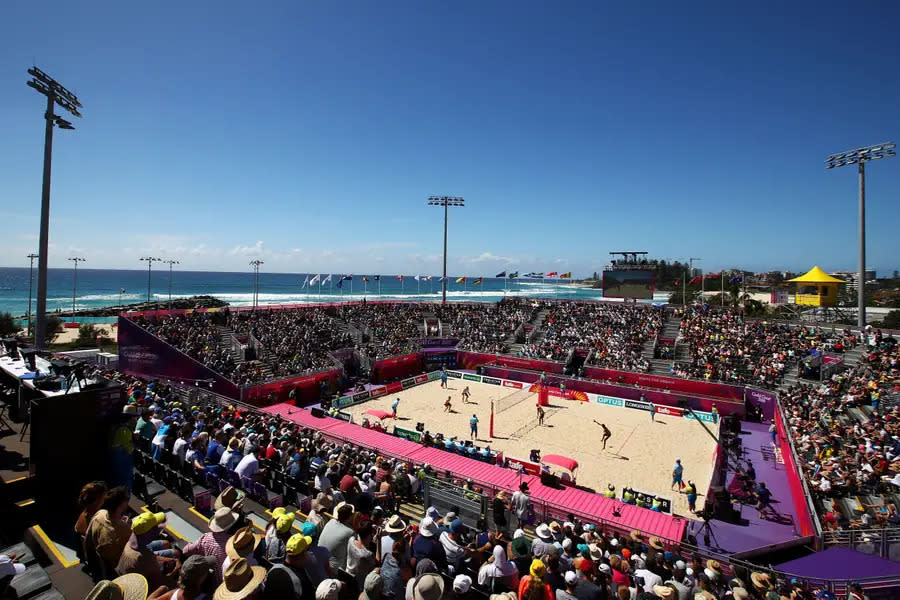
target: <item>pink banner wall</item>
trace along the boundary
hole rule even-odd
[[[460,351],[457,358],[457,366],[461,369],[475,369],[477,366],[492,363],[503,366],[540,371],[546,371],[549,373],[562,373],[565,364],[548,361],[491,354]]]
[[[372,365],[373,383],[382,383],[398,379],[402,379],[414,374],[422,372],[424,369],[423,361],[424,357],[423,353],[412,354],[397,356],[374,362]]]
[[[316,373],[291,379],[263,384],[244,389],[242,395],[242,401],[259,406],[266,406],[290,401],[289,395],[291,391],[296,389],[295,402],[298,406],[308,404],[320,400],[320,383],[325,380],[329,390],[334,390],[343,372],[337,369],[332,370]],[[274,398],[269,398],[270,394],[274,394]]]
[[[781,451],[786,469],[788,473],[788,481],[792,498],[798,517],[797,525],[801,536],[816,535],[812,517],[801,480],[802,475],[792,453],[788,437],[780,407],[776,403],[775,410],[775,421],[779,447]]]
[[[710,382],[682,379],[671,377],[593,367],[585,367],[585,376],[594,379],[616,381],[620,383],[650,387],[693,395],[700,395],[726,399],[743,401],[743,387]]]

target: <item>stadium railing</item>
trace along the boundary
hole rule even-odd
[[[792,464],[787,464],[787,457],[783,457],[788,471],[789,483],[792,493],[801,495],[813,527],[812,533],[815,537],[817,550],[822,550],[821,542],[823,529],[820,521],[807,484],[801,461],[795,447],[789,424],[784,420],[784,411],[780,401],[780,396],[775,392],[776,411],[774,416],[777,422],[779,438],[783,436],[787,440]],[[801,534],[806,534],[803,529],[801,522]]]
[[[822,539],[824,548],[836,546],[850,548],[863,553],[878,556],[892,560],[900,561],[900,527],[884,527],[880,528],[839,530],[835,531],[827,530],[823,533]]]

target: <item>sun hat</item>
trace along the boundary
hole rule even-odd
[[[425,517],[422,521],[419,528],[419,532],[422,536],[427,537],[432,537],[437,534],[438,528],[434,521],[431,517]]]
[[[271,514],[272,520],[277,520],[278,517],[282,516],[287,513],[286,507],[280,506],[272,510]]]
[[[186,588],[190,588],[197,583],[202,575],[211,572],[215,567],[217,563],[216,558],[212,556],[192,555],[183,562],[180,572],[180,580]]]
[[[138,411],[136,406],[132,404],[124,406],[122,410],[122,415],[133,416],[138,416]]]
[[[318,584],[315,593],[315,600],[337,600],[342,586],[341,580],[333,579],[325,579]]]
[[[226,531],[237,522],[239,515],[231,510],[229,507],[223,507],[217,510],[216,510],[209,522],[209,530],[216,533]]]
[[[552,521],[549,526],[550,531],[554,534],[558,534],[561,533],[561,528],[560,524],[556,521]]]
[[[249,525],[238,530],[230,537],[226,543],[226,555],[233,559],[241,557],[246,558],[252,554],[257,545],[259,540],[252,532],[252,528]]]
[[[488,600],[517,600],[516,592],[510,591],[497,594],[491,594]]]
[[[563,539],[562,544],[562,548],[563,550],[567,550],[571,549],[573,543],[571,538],[567,537]]]
[[[455,577],[453,581],[453,589],[455,593],[462,594],[466,594],[472,586],[472,580],[469,576],[464,574],[460,574]]]
[[[721,565],[717,560],[711,559],[706,561],[706,568],[712,571],[717,575],[721,575]]]
[[[444,588],[444,582],[442,576],[436,573],[427,573],[418,577],[413,587],[413,596],[414,600],[440,600],[443,594]],[[318,598],[315,600],[327,600]]]
[[[578,557],[573,561],[573,565],[575,569],[583,573],[589,573],[593,570],[593,565],[591,561],[583,557]]]
[[[641,533],[637,530],[636,529],[631,531],[629,535],[630,539],[636,542],[642,542],[642,538]]]
[[[531,564],[529,570],[531,577],[543,578],[546,573],[546,566],[542,561],[538,559],[534,559]]]
[[[535,534],[542,540],[548,541],[552,539],[553,535],[548,525],[542,522],[535,530]]]
[[[514,556],[519,558],[527,556],[530,554],[530,545],[527,538],[523,537],[516,538],[512,541],[511,546],[512,551]]]
[[[363,586],[363,593],[362,597],[366,600],[375,600],[381,596],[384,584],[384,579],[377,571],[371,571],[365,578]]]
[[[397,514],[393,514],[387,521],[384,526],[383,531],[387,533],[397,533],[401,532],[405,530],[407,526],[403,519]]]
[[[591,544],[589,547],[589,555],[592,560],[599,561],[603,559],[604,554],[602,548],[595,544]]]
[[[291,512],[292,513],[287,513],[279,517],[276,521],[276,533],[286,533],[291,530],[296,517],[295,513]]]
[[[144,512],[136,516],[132,521],[132,532],[137,535],[143,535],[151,532],[152,530],[165,522],[166,518],[165,514],[161,512],[157,513]]]
[[[610,574],[611,572],[611,568],[609,564],[605,563],[601,563],[598,568],[602,572],[606,574]]]
[[[450,511],[445,514],[445,515],[442,521],[443,524],[448,526],[455,520],[457,516],[456,512]]]
[[[237,510],[236,504],[244,497],[240,494],[238,490],[231,486],[228,486],[217,496],[214,502],[214,511],[223,507],[227,507],[233,510]]]
[[[660,598],[664,600],[670,600],[675,598],[675,591],[673,588],[666,585],[654,585],[652,589],[654,594]]]
[[[748,590],[742,587],[737,587],[732,589],[732,595],[735,600],[749,600],[750,596]]]
[[[340,510],[344,507],[349,507],[351,514],[355,512],[355,506],[345,501],[342,501],[334,507],[333,514],[336,518]]]
[[[316,497],[312,504],[312,509],[318,512],[322,512],[331,508],[333,504],[333,497],[329,495],[324,492],[320,492]]]
[[[752,572],[751,575],[751,581],[753,585],[759,588],[768,588],[770,585],[770,579],[768,574],[757,572]]]
[[[523,529],[519,528],[520,529],[516,529],[513,535],[513,539],[515,539],[526,536],[525,535],[525,533]]]
[[[577,574],[573,571],[567,571],[565,574],[565,582],[569,585],[573,585],[577,583],[578,579]]]
[[[214,593],[214,600],[239,600],[253,594],[262,583],[266,575],[265,568],[258,566],[251,566],[246,558],[238,558],[231,563],[224,573],[223,580]]]
[[[656,536],[650,537],[648,542],[649,546],[657,550],[663,550],[664,548],[660,538]]]
[[[5,577],[18,575],[25,572],[27,568],[26,565],[15,562],[8,555],[0,554],[0,579]]]
[[[286,547],[287,554],[293,556],[297,556],[303,553],[311,546],[313,541],[311,537],[298,533],[291,536],[287,542]]]
[[[86,600],[145,600],[148,593],[148,583],[146,579],[143,575],[136,573],[130,573],[111,580],[103,580],[97,583],[91,591],[86,595]]]

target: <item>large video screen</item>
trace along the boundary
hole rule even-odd
[[[644,270],[608,270],[603,272],[602,287],[604,297],[635,299],[652,299],[654,288],[654,276],[652,271]]]

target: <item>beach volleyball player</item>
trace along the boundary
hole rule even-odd
[[[611,437],[611,432],[606,425],[595,420],[593,420],[596,424],[600,425],[603,430],[602,441],[604,451],[606,448],[607,442]]]

